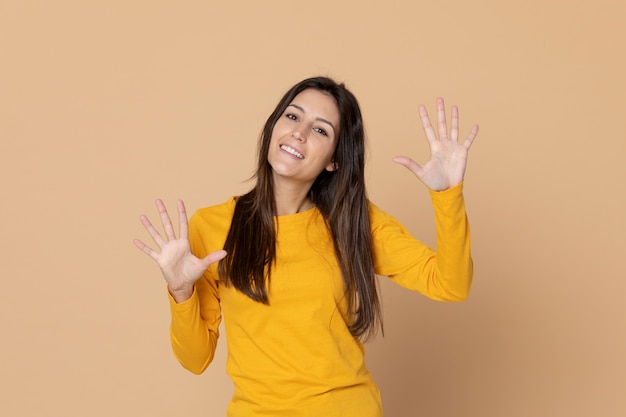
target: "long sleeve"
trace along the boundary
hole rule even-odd
[[[434,208],[437,238],[437,247],[436,251],[411,236],[409,232],[394,218],[371,204],[370,213],[372,226],[375,269],[377,274],[389,277],[400,285],[419,292],[433,299],[443,301],[464,301],[469,294],[473,273],[473,265],[470,249],[470,231],[462,191],[462,183],[444,192],[431,192],[431,197]]]
[[[202,373],[213,359],[219,334],[219,327],[221,320],[221,310],[219,301],[218,284],[214,276],[214,265],[212,265],[196,283],[191,298],[179,304],[169,295],[171,316],[170,337],[174,355],[183,367],[196,374]],[[202,220],[197,216],[193,216],[189,224],[190,242],[192,251],[197,257],[202,258],[215,249],[207,249],[201,232],[203,227]]]

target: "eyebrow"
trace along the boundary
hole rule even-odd
[[[327,124],[332,127],[333,130],[336,131],[336,129],[332,122],[329,121],[329,120],[319,117],[317,117],[316,120]],[[301,111],[301,112],[306,113],[306,111],[301,106],[294,104],[289,104],[288,107],[294,107]]]

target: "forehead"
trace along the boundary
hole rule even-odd
[[[314,117],[321,117],[330,120],[336,125],[339,123],[339,110],[335,99],[328,93],[314,89],[306,89],[294,97],[290,104],[296,105],[304,110],[304,112]]]

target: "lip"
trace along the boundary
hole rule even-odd
[[[280,151],[298,160],[304,160],[305,158],[304,154],[296,147],[286,143],[280,143],[279,146]],[[296,152],[297,152],[298,155],[293,154],[293,153],[288,151],[288,150],[283,149],[283,147],[287,147],[291,149]]]

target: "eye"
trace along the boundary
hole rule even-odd
[[[292,113],[287,113],[286,112],[285,117],[291,120],[297,121],[298,120],[297,116]]]
[[[324,136],[328,136],[328,135],[327,131],[322,128],[314,128],[314,131]]]

